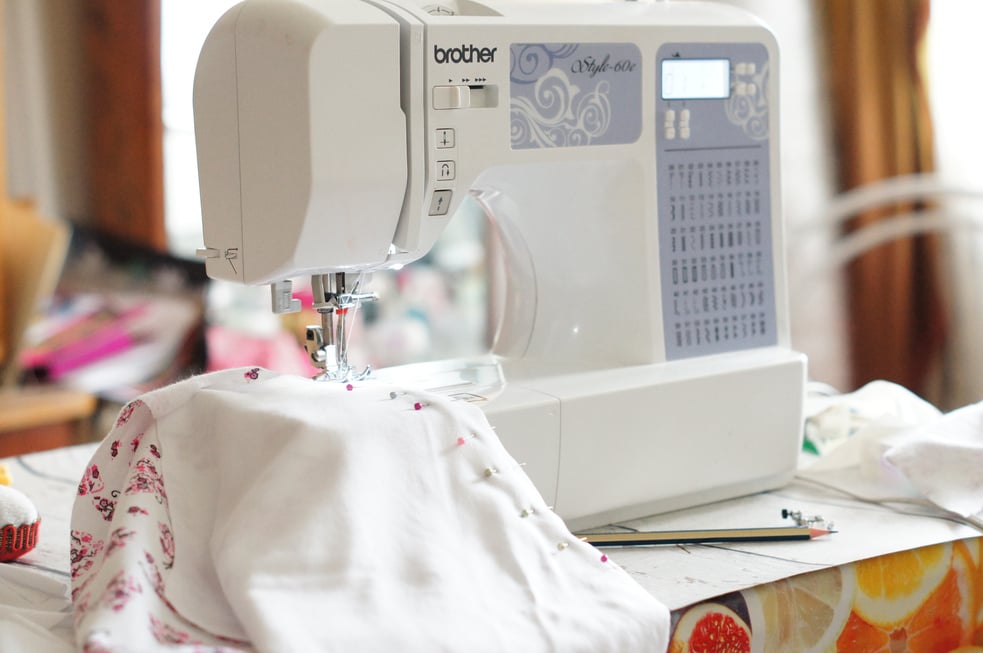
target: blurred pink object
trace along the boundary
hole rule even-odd
[[[241,367],[260,367],[282,373],[312,377],[320,372],[310,364],[306,352],[292,335],[282,331],[268,336],[261,336],[246,334],[236,330],[220,326],[209,326],[206,332],[206,339],[208,355],[207,370],[212,371]]]

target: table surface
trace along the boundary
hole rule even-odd
[[[668,530],[772,527],[793,525],[782,517],[782,509],[798,510],[807,515],[818,514],[833,522],[837,533],[811,540],[778,542],[645,546],[605,549],[610,558],[622,566],[637,582],[673,610],[728,593],[801,574],[890,553],[980,535],[976,529],[927,514],[925,510],[907,506],[904,513],[881,505],[862,502],[798,479],[787,486],[777,490],[627,522],[627,526],[641,530]],[[67,581],[71,509],[79,479],[96,445],[88,444],[6,459],[14,486],[32,497],[42,514],[43,531],[36,549],[22,559],[24,564]],[[840,484],[859,489],[856,479],[843,479]]]

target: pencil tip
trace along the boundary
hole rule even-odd
[[[826,535],[835,533],[838,531],[825,529],[815,528],[809,528],[810,537],[813,538],[820,537]]]

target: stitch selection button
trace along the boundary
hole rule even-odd
[[[456,176],[456,162],[452,160],[442,160],[436,162],[435,174],[437,181],[447,181],[454,180]]]
[[[434,191],[431,202],[429,212],[429,216],[439,216],[447,214],[451,202],[452,194],[452,190],[446,189]]]
[[[439,149],[449,149],[455,147],[455,130],[451,128],[438,128],[435,133],[436,139],[436,147]]]

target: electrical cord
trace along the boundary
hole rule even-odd
[[[836,492],[857,501],[886,508],[902,514],[943,518],[975,529],[983,533],[983,519],[975,516],[966,517],[960,514],[937,505],[927,499],[914,497],[867,497],[815,478],[800,473],[795,475],[796,480],[817,486],[830,491]],[[928,509],[936,513],[935,515],[926,515],[901,509],[898,504]]]

